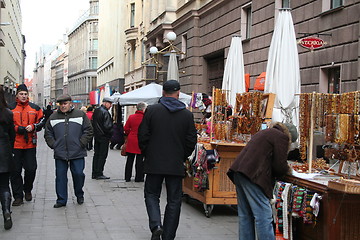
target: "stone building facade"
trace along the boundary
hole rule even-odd
[[[359,89],[360,70],[359,21],[359,13],[360,2],[356,0],[343,1],[337,0],[284,1],[278,0],[251,1],[241,0],[213,0],[209,1],[191,0],[170,1],[177,4],[170,6],[176,8],[172,9],[165,4],[158,4],[158,1],[150,1],[151,15],[150,25],[146,34],[146,46],[147,50],[152,46],[165,47],[167,43],[164,37],[167,31],[174,31],[178,36],[175,41],[175,45],[186,52],[185,56],[179,60],[179,70],[186,73],[180,75],[180,81],[183,91],[189,93],[193,91],[211,93],[212,86],[221,87],[224,68],[232,36],[236,34],[242,36],[244,56],[245,72],[250,74],[251,83],[250,90],[252,89],[256,78],[266,69],[269,48],[276,21],[276,17],[280,8],[290,7],[297,39],[307,36],[319,36],[328,44],[323,47],[312,51],[298,46],[300,66],[302,92],[345,92]],[[151,13],[158,9],[156,15]],[[175,21],[171,20],[175,14]],[[159,1],[165,3],[169,1]]]
[[[24,45],[25,39],[21,32],[22,18],[19,0],[1,0],[0,3],[0,51],[0,85],[4,86],[6,100],[10,102],[14,100],[16,89],[16,85],[24,82],[24,64],[24,56],[25,58]]]
[[[98,65],[98,10],[99,12],[98,4],[98,0],[90,0],[90,9],[80,18],[78,23],[68,35],[69,48],[68,63],[68,84],[67,88],[68,94],[72,95],[76,105],[88,105],[90,101],[89,98],[89,92],[96,89],[97,81],[97,75],[96,73]]]

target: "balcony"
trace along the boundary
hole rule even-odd
[[[125,29],[125,33],[126,41],[131,44],[135,42],[138,36],[138,29],[137,27],[133,27],[131,28],[130,28],[126,30]]]

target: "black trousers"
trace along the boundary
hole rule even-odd
[[[23,199],[24,192],[31,192],[33,188],[33,183],[35,179],[37,166],[36,155],[36,148],[31,148],[29,149],[13,149],[14,157],[13,156],[14,165],[14,169],[11,173],[10,177],[12,190],[14,199]],[[22,170],[24,167],[24,178],[22,178]]]
[[[133,163],[136,155],[135,172],[135,181],[138,182],[142,182],[144,179],[144,175],[143,171],[144,167],[144,163],[143,161],[144,155],[141,154],[127,153],[127,159],[125,167],[125,179],[126,181],[130,181],[132,174]]]
[[[95,137],[94,152],[94,153],[92,165],[92,177],[96,177],[101,176],[103,175],[104,167],[108,154],[109,146],[109,140],[100,140],[96,138]]]
[[[162,240],[171,240],[175,239],[177,228],[178,228],[180,215],[182,198],[182,178],[184,177],[178,176],[164,175],[150,174],[146,174],[144,193],[146,207],[149,219],[149,224],[150,230],[157,226],[163,226],[163,230]],[[159,205],[162,186],[164,179],[167,193],[167,202],[165,210],[163,224],[161,224],[161,218],[160,205]]]
[[[8,172],[4,172],[6,173],[0,173],[0,196],[3,196],[4,191],[5,192],[9,192],[10,194],[10,189],[9,185],[10,173]]]

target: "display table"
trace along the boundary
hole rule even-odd
[[[227,176],[227,172],[237,155],[238,155],[245,145],[246,144],[222,143],[212,143],[205,147],[218,150],[221,159],[220,162],[216,164],[214,169],[210,170],[208,177],[209,185],[209,189],[202,192],[197,191],[194,187],[194,177],[185,177],[183,181],[183,192],[187,195],[203,203],[205,211],[205,215],[209,218],[213,209],[214,205],[237,205],[236,189],[235,186]]]
[[[314,240],[318,239],[331,240],[360,240],[360,194],[350,194],[332,189],[327,186],[327,177],[321,178],[321,177],[313,179],[303,179],[292,176],[285,176],[284,181],[315,191],[323,196],[320,202],[320,210],[316,225],[307,225],[303,224],[302,219],[294,219],[293,226],[294,224],[294,239]]]

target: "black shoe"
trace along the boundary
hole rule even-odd
[[[3,214],[4,222],[4,229],[7,230],[11,229],[13,224],[12,221],[11,217],[11,213],[9,212]]]
[[[23,199],[19,198],[18,198],[14,200],[12,204],[12,206],[19,206],[23,204]]]
[[[25,200],[27,201],[31,201],[32,199],[32,193],[30,192],[26,192],[25,195]]]
[[[160,236],[161,236],[163,232],[163,228],[160,226],[156,226],[156,227],[152,229],[152,233],[151,240],[160,240]]]
[[[77,203],[80,205],[84,203],[84,197],[81,197],[77,198]]]
[[[57,208],[65,207],[66,205],[67,204],[57,203],[52,207]]]
[[[111,178],[103,175],[96,177],[96,180],[102,180],[109,179]]]

